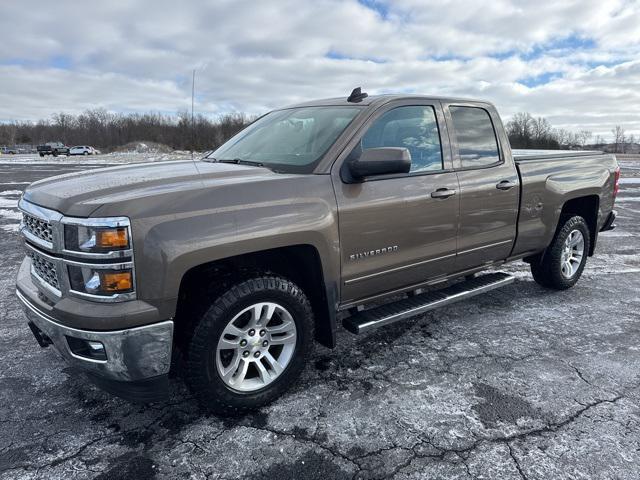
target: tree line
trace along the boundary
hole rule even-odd
[[[534,117],[526,112],[521,112],[514,115],[505,126],[512,148],[533,149],[583,149],[587,147],[606,147],[616,153],[624,153],[636,147],[636,140],[634,135],[626,135],[624,128],[617,124],[612,130],[613,142],[608,142],[600,135],[593,137],[592,132],[588,130],[581,130],[573,132],[560,128],[553,128],[549,121],[543,117]]]
[[[202,115],[197,115],[192,119],[188,112],[182,112],[177,115],[165,115],[156,113],[134,114],[111,113],[103,109],[92,109],[77,115],[62,113],[55,114],[49,119],[36,122],[16,122],[0,124],[0,145],[37,145],[52,141],[60,141],[68,145],[90,145],[105,151],[111,151],[122,145],[137,141],[148,141],[166,145],[177,150],[190,150],[203,151],[216,148],[248,124],[253,119],[245,114],[228,114],[215,119],[210,119]]]
[[[111,113],[104,109],[92,109],[77,115],[62,113],[55,114],[49,119],[36,122],[16,122],[0,124],[0,145],[35,145],[53,141],[61,141],[68,145],[90,145],[105,151],[111,151],[131,142],[148,141],[166,145],[173,149],[202,151],[215,149],[254,119],[242,113],[230,114],[212,120],[200,114],[193,118],[185,111],[173,116],[154,113],[139,114]],[[522,112],[515,114],[505,125],[512,148],[559,149],[577,149],[598,146],[621,154],[637,148],[635,135],[627,135],[623,127],[617,125],[612,131],[613,143],[607,142],[599,135],[594,138],[589,130],[573,132],[559,128],[553,128],[547,119]]]

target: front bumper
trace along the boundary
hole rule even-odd
[[[80,369],[88,374],[103,388],[126,398],[134,399],[127,395],[126,386],[130,382],[134,391],[142,385],[153,385],[154,390],[159,389],[157,380],[165,379],[158,383],[165,383],[171,364],[173,329],[173,321],[165,321],[145,326],[113,331],[94,331],[82,330],[62,325],[52,317],[38,309],[31,300],[17,289],[16,294],[24,305],[28,321],[36,327],[35,335],[41,345],[52,344],[70,366]],[[98,342],[103,345],[104,359],[91,358],[78,349],[77,345],[85,342]],[[42,334],[38,339],[37,331]],[[151,401],[145,397],[144,401]]]

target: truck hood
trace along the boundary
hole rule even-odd
[[[265,168],[240,165],[187,160],[181,161],[146,163],[103,168],[53,177],[35,182],[25,190],[24,199],[30,202],[59,212],[69,216],[90,217],[97,209],[114,203],[129,202],[144,197],[168,196],[190,190],[208,188],[218,186],[280,178],[287,175],[276,174]]]

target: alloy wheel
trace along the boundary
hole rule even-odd
[[[260,302],[245,308],[231,319],[224,329],[217,344],[215,361],[217,370],[224,383],[232,389],[242,392],[252,392],[262,389],[277,379],[287,367],[293,356],[296,347],[297,333],[295,321],[287,309],[278,303],[270,302]]]
[[[573,277],[579,269],[584,253],[584,243],[585,245],[583,234],[578,230],[572,230],[567,237],[563,246],[561,257],[561,271],[563,276],[568,279]]]

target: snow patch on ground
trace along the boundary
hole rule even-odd
[[[23,192],[20,190],[6,190],[8,191],[4,191],[0,192],[0,196],[10,196],[21,195]]]
[[[17,198],[8,198],[0,197],[0,208],[18,208],[18,203],[19,199]]]
[[[18,199],[14,199],[2,198],[0,196],[0,208],[17,208]]]
[[[618,230],[612,230],[608,231],[602,232],[599,234],[606,237],[634,237],[635,235],[629,232]]]
[[[30,154],[16,155],[9,158],[4,158],[0,159],[0,165],[24,164],[37,165],[87,165],[89,169],[91,165],[102,166],[129,163],[135,163],[154,162],[182,160],[190,160],[192,157],[190,153],[185,151],[162,152],[161,151],[127,151],[96,155],[87,156],[55,157],[47,157],[41,158],[37,155]],[[198,159],[202,158],[203,153],[194,153],[193,158]]]
[[[12,233],[15,232],[17,233],[19,229],[20,224],[7,224],[3,225],[0,225],[0,230],[4,230],[3,231]]]
[[[597,273],[598,275],[603,274],[623,274],[636,273],[640,273],[640,268],[631,268],[633,267],[625,268],[613,268],[604,266],[597,267],[585,268],[585,273]]]
[[[22,213],[16,210],[0,209],[0,219],[4,219],[19,220],[22,218]]]
[[[619,184],[632,185],[640,185],[640,177],[628,177],[626,178],[620,178],[619,180]]]

